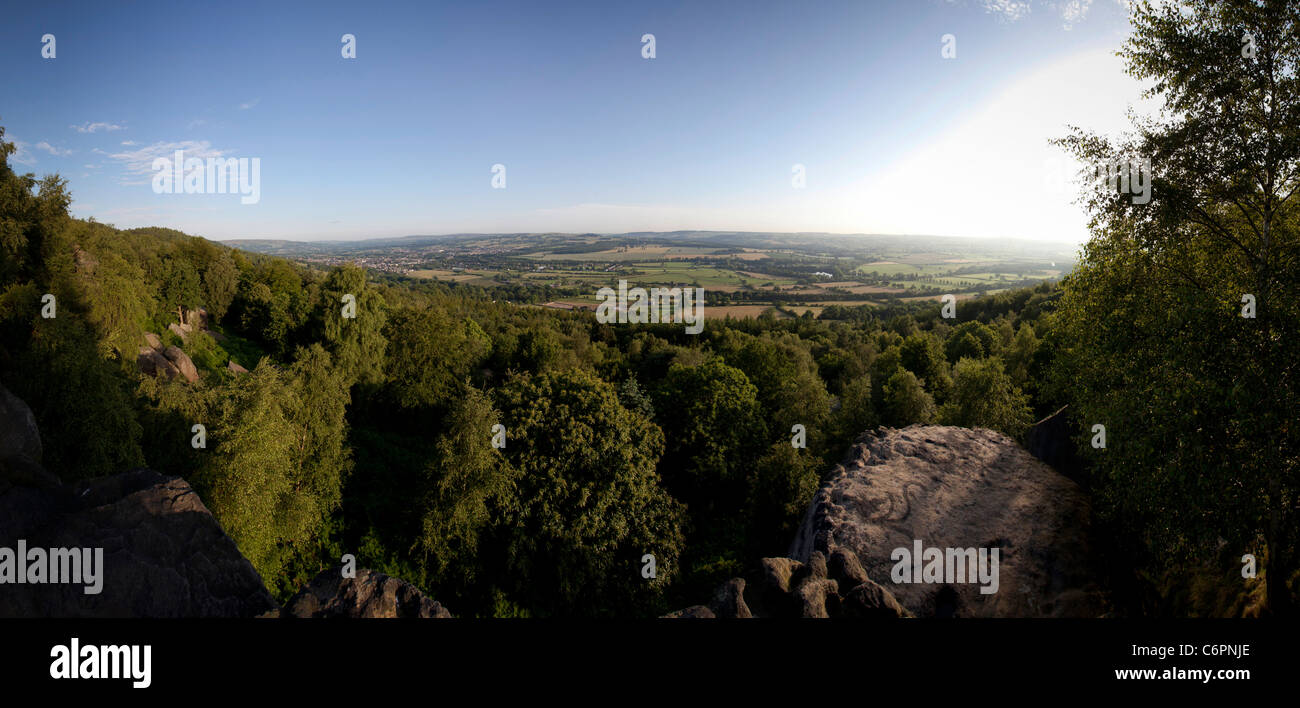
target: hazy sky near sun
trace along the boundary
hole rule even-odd
[[[616,2],[25,3],[8,11],[0,36],[0,123],[19,146],[13,167],[40,175],[57,172],[71,182],[74,214],[126,227],[161,225],[212,238],[340,239],[459,232],[607,232],[690,229],[920,234],[1083,241],[1086,221],[1063,174],[1066,156],[1046,142],[1074,124],[1110,133],[1126,128],[1125,109],[1139,100],[1139,88],[1114,55],[1130,31],[1123,0],[688,1]],[[178,149],[188,156],[260,157],[261,201],[245,206],[236,195],[154,194],[151,162]],[[56,35],[57,57],[41,58],[41,36]],[[506,189],[492,189],[492,165],[506,166]],[[340,56],[345,32],[356,36],[356,59]],[[956,39],[956,58],[940,56],[945,33]],[[645,33],[655,35],[655,59],[641,56]],[[793,166],[804,165],[805,188],[792,186]]]

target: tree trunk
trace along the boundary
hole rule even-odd
[[[1265,537],[1267,546],[1268,560],[1265,570],[1266,595],[1265,604],[1265,612],[1275,617],[1289,616],[1294,608],[1286,583],[1292,571],[1287,544],[1289,540],[1285,532],[1287,520],[1276,476],[1270,483],[1269,502],[1271,506]]]

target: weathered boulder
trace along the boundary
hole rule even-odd
[[[867,619],[892,619],[908,617],[909,613],[887,589],[872,581],[868,580],[851,589],[840,601],[840,609],[843,616]]]
[[[748,617],[811,618],[853,617],[874,619],[908,617],[912,616],[885,588],[869,579],[851,550],[838,548],[829,564],[819,551],[815,551],[807,564],[788,558],[763,558],[747,578],[732,578],[718,587],[709,606],[692,606],[664,616],[672,618],[744,618]],[[836,577],[828,577],[828,573],[837,573]]]
[[[186,481],[144,469],[139,469],[69,487],[28,484],[22,481],[0,489],[0,546],[13,549],[21,539],[31,548],[102,549],[102,568],[97,568],[100,593],[85,594],[86,583],[34,584],[7,584],[0,587],[0,617],[252,617],[277,607],[259,576]]]
[[[839,606],[838,585],[836,581],[821,577],[809,577],[800,582],[794,593],[800,604],[800,616],[804,618],[828,618],[839,613]]]
[[[160,338],[157,334],[148,332],[143,335],[147,345],[152,349],[161,352],[164,348]]]
[[[175,346],[168,346],[163,353],[166,358],[177,368],[180,374],[188,381],[192,383],[199,379],[199,375],[194,364],[188,355],[182,350]]]
[[[228,361],[227,368],[232,372],[238,374],[244,374],[248,373],[248,370],[237,363],[233,360]]]
[[[722,584],[716,591],[709,608],[716,617],[728,619],[740,619],[753,617],[743,597],[746,582],[743,578],[734,578]]]
[[[280,613],[280,617],[316,618],[451,618],[450,612],[410,583],[373,570],[356,570],[356,578],[343,578],[341,565],[321,572],[302,590],[289,601]]]
[[[791,547],[790,556],[807,562],[818,552],[834,555],[837,550],[851,550],[868,576],[877,580],[908,610],[919,617],[941,615],[987,617],[1098,616],[1107,612],[1098,584],[1088,539],[1090,512],[1086,499],[1076,484],[1030,455],[1010,438],[990,430],[937,426],[913,426],[903,429],[884,429],[863,436],[816,494]],[[999,549],[998,592],[983,595],[978,584],[967,576],[926,583],[894,582],[890,572],[898,562],[891,555],[901,547],[911,553],[917,540],[927,549]],[[838,560],[837,573],[856,577],[857,570]]]
[[[187,338],[191,330],[188,326],[182,324],[172,323],[168,325],[168,330],[177,336],[183,341]]]
[[[795,574],[800,572],[804,564],[789,558],[764,558],[759,561],[756,580],[748,585],[752,589],[750,602],[751,610],[760,616],[796,616],[800,614],[802,605],[791,593]]]
[[[847,588],[854,588],[861,584],[871,582],[871,579],[857,558],[852,552],[842,548],[838,548],[833,550],[827,563],[828,571],[828,576]]]
[[[143,347],[138,351],[137,364],[143,374],[154,376],[165,376],[170,379],[180,375],[179,369],[160,352],[149,347]]]
[[[206,309],[201,307],[196,310],[186,310],[181,324],[190,331],[197,330],[206,330],[210,325],[210,321]]]
[[[42,460],[43,452],[42,443],[33,413],[26,403],[0,384],[0,459],[22,456],[38,463]]]
[[[79,245],[74,244],[72,248],[76,272],[80,275],[85,276],[93,276],[95,273],[99,264],[98,259],[91,253],[82,249]]]

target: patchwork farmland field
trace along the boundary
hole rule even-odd
[[[596,290],[626,280],[630,286],[687,286],[704,288],[713,316],[756,317],[775,306],[775,316],[817,316],[843,316],[845,309],[930,301],[951,293],[961,299],[1058,279],[1073,265],[1070,246],[957,239],[716,232],[609,234],[479,234],[444,237],[420,237],[334,245],[303,244],[300,254],[284,243],[266,244],[275,253],[326,266],[352,261],[394,277],[443,281],[461,286],[496,288],[507,302],[558,303],[594,307]]]

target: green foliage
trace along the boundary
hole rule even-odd
[[[715,518],[718,512],[733,514],[737,511],[751,482],[752,463],[766,445],[767,429],[757,390],[743,372],[717,359],[698,366],[673,365],[656,391],[656,419],[662,421],[668,444],[663,467],[666,486],[676,498],[686,502],[695,519]]]
[[[472,320],[453,322],[443,310],[418,311],[404,308],[393,312],[386,322],[383,334],[387,341],[387,385],[393,399],[401,406],[407,408],[443,406],[461,393],[462,383],[487,356],[491,341]],[[440,362],[437,366],[429,366],[432,361]]]
[[[210,335],[200,331],[195,331],[188,336],[182,348],[200,371],[214,373],[224,371],[229,357]]]
[[[365,272],[359,267],[350,265],[333,268],[321,288],[321,304],[317,306],[316,316],[323,325],[321,336],[326,347],[334,357],[336,364],[346,372],[352,381],[363,383],[382,383],[387,341],[383,334],[387,315],[387,308],[381,295],[367,284]],[[355,299],[355,312],[349,317],[344,317],[345,295]]]
[[[977,321],[966,321],[956,326],[949,335],[945,349],[945,353],[949,362],[954,364],[962,358],[979,358],[996,354],[999,350],[996,333],[989,326]]]
[[[747,503],[749,510],[744,545],[746,559],[784,553],[800,521],[818,486],[821,461],[811,450],[794,448],[787,439],[773,444],[755,464],[754,482],[748,490]]]
[[[465,393],[445,421],[445,432],[438,437],[436,460],[428,465],[423,504],[421,547],[431,572],[439,586],[468,599],[474,583],[492,570],[492,564],[486,561],[489,554],[481,540],[490,534],[493,521],[506,511],[518,511],[515,474],[511,466],[491,444],[493,426],[501,419],[486,395],[471,387],[466,387]]]
[[[1034,357],[1038,353],[1039,341],[1032,326],[1027,323],[1022,323],[1017,331],[1012,341],[1007,348],[1005,356],[1006,369],[1011,378],[1013,384],[1023,389],[1027,389],[1032,382],[1031,371],[1034,366]]]
[[[842,439],[853,439],[876,426],[878,420],[872,397],[872,384],[869,376],[862,376],[852,380],[844,386],[840,396],[839,418],[842,432]]]
[[[814,438],[820,435],[823,422],[829,417],[830,399],[824,384],[818,375],[815,361],[800,338],[789,334],[775,336],[768,334],[762,337],[728,338],[720,342],[718,348],[729,363],[741,370],[757,390],[759,401],[774,430],[789,431],[794,424],[803,424]]]
[[[261,341],[268,349],[278,355],[282,355],[289,350],[292,322],[289,310],[291,297],[286,293],[275,294],[265,283],[248,280],[242,280],[237,300],[238,319],[236,323],[238,330]]]
[[[911,424],[932,422],[936,413],[933,398],[924,389],[915,375],[908,370],[897,370],[886,382],[883,388],[883,402],[882,417],[886,423],[895,427],[903,427]]]
[[[325,546],[328,517],[340,504],[342,484],[351,466],[351,455],[345,446],[348,391],[341,374],[331,367],[328,354],[318,344],[301,352],[299,359],[286,374],[264,360],[249,374],[226,378],[216,385],[192,386],[179,382],[144,381],[141,392],[150,402],[149,420],[167,427],[150,448],[171,470],[184,471],[206,504],[275,593],[282,598],[296,590],[285,571],[290,565],[322,567],[326,561],[306,555]],[[206,428],[206,446],[197,450],[189,447],[193,423]]]
[[[1300,532],[1295,501],[1300,491],[1300,428],[1294,420],[1300,399],[1292,371],[1300,353],[1300,273],[1295,260],[1300,241],[1300,214],[1293,193],[1300,162],[1300,77],[1300,5],[1289,2],[1217,2],[1193,0],[1185,8],[1139,6],[1132,19],[1135,31],[1121,53],[1135,78],[1151,81],[1150,95],[1164,103],[1159,119],[1139,123],[1139,130],[1117,143],[1078,129],[1059,143],[1088,165],[1147,157],[1156,165],[1152,201],[1142,205],[1100,180],[1084,191],[1094,233],[1053,317],[1055,355],[1054,392],[1070,400],[1083,451],[1089,456],[1102,519],[1117,537],[1135,541],[1126,551],[1143,568],[1168,568],[1207,557],[1223,541],[1239,553],[1263,538],[1268,550],[1268,600],[1271,611],[1286,613],[1293,605],[1286,583],[1296,569],[1295,545]],[[1087,442],[1093,424],[1106,425],[1107,447],[1095,450]],[[1258,310],[1254,319],[1242,316],[1243,295],[1254,296]],[[1252,36],[1258,56],[1242,57],[1242,36]]]
[[[637,381],[635,373],[623,381],[619,386],[619,397],[624,406],[630,410],[640,413],[653,420],[655,413],[652,401]]]
[[[949,374],[943,346],[938,338],[928,333],[918,332],[906,337],[901,347],[900,362],[902,366],[916,375],[939,402],[945,401],[953,385]]]
[[[349,382],[344,373],[334,366],[330,356],[320,344],[314,344],[298,351],[298,355],[290,370],[289,386],[293,395],[289,400],[293,405],[288,410],[289,421],[295,426],[295,452],[292,458],[295,468],[293,478],[296,490],[310,496],[318,510],[316,516],[322,518],[339,505],[342,484],[352,467],[351,453],[345,445],[347,430],[346,410],[350,401]]]
[[[162,312],[173,312],[195,309],[201,304],[200,283],[198,272],[189,261],[178,257],[165,259],[160,280],[161,285],[159,303]]]
[[[30,346],[18,355],[11,366],[23,376],[5,375],[5,384],[32,408],[44,443],[44,465],[67,482],[121,472],[144,463],[140,447],[141,429],[134,416],[128,390],[115,365],[101,357],[99,342],[86,324],[68,315],[47,319],[36,316],[30,319]],[[39,311],[39,302],[26,304],[22,309],[34,313]]]
[[[311,522],[317,511],[312,499],[294,489],[296,446],[300,433],[289,419],[296,404],[283,374],[265,361],[248,375],[232,379],[226,387],[196,394],[194,402],[202,406],[191,415],[207,426],[208,441],[203,460],[192,481],[214,515],[263,577],[275,577],[286,561],[287,546],[311,539]]]
[[[518,474],[518,509],[505,515],[507,560],[503,582],[510,583],[510,596],[543,613],[590,615],[647,605],[677,573],[676,562],[682,548],[681,507],[661,487],[654,467],[663,448],[663,435],[653,423],[620,405],[614,387],[586,372],[572,371],[517,378],[499,391],[501,410],[509,438],[505,455]],[[657,560],[657,578],[650,582],[640,576],[641,556],[651,552]]]
[[[954,390],[951,399],[938,411],[941,424],[965,427],[984,427],[1002,432],[1018,440],[1032,421],[1028,398],[1013,382],[1003,369],[1002,362],[995,357],[980,359],[961,359],[955,367]]]

